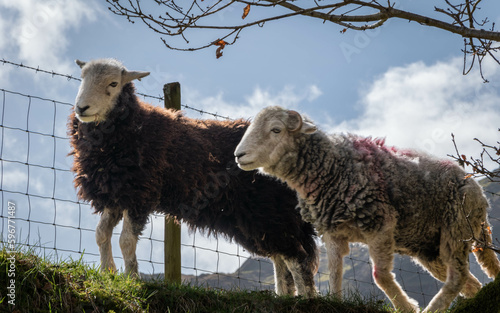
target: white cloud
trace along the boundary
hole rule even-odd
[[[311,102],[315,100],[323,94],[321,90],[316,85],[312,85],[308,87],[308,94],[307,101]]]
[[[4,185],[3,187],[5,190],[19,192],[26,191],[26,187],[28,182],[28,176],[26,172],[14,169],[11,170],[9,169],[3,171],[3,177]]]
[[[223,116],[227,116],[231,118],[250,118],[255,116],[262,108],[269,106],[280,106],[288,108],[297,108],[302,102],[310,102],[322,95],[321,90],[315,85],[310,85],[302,91],[297,90],[291,86],[286,86],[280,91],[276,92],[256,87],[251,95],[245,97],[244,103],[233,103],[227,102],[224,98],[224,94],[221,92],[214,96],[205,97],[201,95],[195,90],[186,90],[187,99],[182,103],[210,112],[215,112]],[[196,117],[200,116],[192,113],[188,110],[185,112]],[[202,118],[210,118],[210,116],[202,116]]]
[[[0,20],[0,46],[2,42],[3,43],[6,43],[7,41],[7,26],[9,22],[9,20],[5,18],[4,19],[1,13],[0,15],[2,17]]]
[[[11,75],[12,69],[6,66],[2,66],[2,70],[0,72],[0,88],[4,88],[8,86],[9,79],[9,75]],[[1,28],[0,31],[1,33]]]
[[[492,83],[484,84],[478,73],[471,73],[466,76],[462,76],[462,58],[456,58],[446,62],[439,62],[430,66],[420,62],[403,67],[391,68],[383,75],[374,81],[362,95],[361,103],[362,113],[358,118],[344,122],[330,130],[356,133],[376,137],[386,137],[388,144],[421,150],[440,157],[444,157],[455,152],[451,139],[451,133],[455,134],[457,143],[461,153],[478,156],[480,149],[478,144],[472,140],[476,137],[493,144],[498,140],[498,122],[500,118],[500,77],[496,76],[498,64],[484,64]]]
[[[0,51],[2,51],[2,43],[6,43],[8,42],[6,34],[7,32],[7,26],[9,22],[8,20],[3,18],[2,13],[0,13]],[[2,70],[0,72],[0,82],[1,86],[5,86],[9,79],[9,74],[12,70],[10,68],[6,66],[2,66]],[[4,57],[4,55],[1,56]]]
[[[48,1],[26,0],[11,1],[7,0],[0,0],[0,17],[4,22],[1,28],[3,37],[0,43],[0,52],[16,53],[18,59],[31,65],[42,65],[63,72],[70,72],[69,62],[62,62],[61,58],[69,43],[65,33],[70,29],[79,26],[84,20],[94,20],[97,12],[95,3],[91,1],[71,0],[52,0]]]

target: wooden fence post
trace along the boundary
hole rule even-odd
[[[165,219],[164,255],[165,278],[166,282],[181,284],[181,225],[175,218],[166,216]],[[163,89],[164,93],[164,99],[165,107],[171,109],[180,110],[181,104],[181,99],[180,84],[177,82],[165,84]]]

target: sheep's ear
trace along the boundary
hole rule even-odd
[[[300,130],[302,126],[302,122],[303,123],[301,115],[297,112],[292,110],[288,110],[287,112],[288,114],[287,127],[290,131],[294,132]]]
[[[289,109],[288,114],[288,123],[287,127],[291,132],[299,131],[302,133],[311,134],[309,133],[314,133],[317,129],[315,125],[307,121],[304,121],[302,117],[298,112]]]
[[[75,63],[81,68],[83,68],[87,62],[82,61],[77,59],[76,61],[75,59]]]
[[[312,123],[307,121],[303,121],[302,127],[300,131],[303,133],[309,134],[313,133],[317,131],[317,127],[313,124]]]
[[[150,73],[151,72],[135,71],[130,71],[124,70],[122,74],[123,80],[123,84],[130,82],[136,79],[141,80],[141,78],[148,76]]]

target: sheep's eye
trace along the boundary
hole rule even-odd
[[[117,87],[118,83],[119,82],[113,82],[108,85],[112,87]]]
[[[272,132],[277,134],[281,132],[281,129],[277,128],[274,128],[271,130]]]

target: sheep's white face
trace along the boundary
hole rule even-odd
[[[262,168],[267,173],[266,168],[273,167],[288,153],[294,153],[295,139],[295,135],[299,133],[312,133],[316,131],[316,127],[312,123],[303,120],[299,113],[278,107],[269,107],[262,110],[255,118],[245,133],[237,147],[234,154],[239,167],[244,170],[249,171],[258,168]]]
[[[77,65],[81,67],[82,71],[81,76],[82,80],[75,102],[75,113],[77,118],[83,122],[101,122],[105,120],[108,114],[114,106],[121,91],[123,86],[134,79],[140,79],[150,74],[149,72],[129,71],[119,62],[113,59],[101,59],[88,62],[76,61]]]

